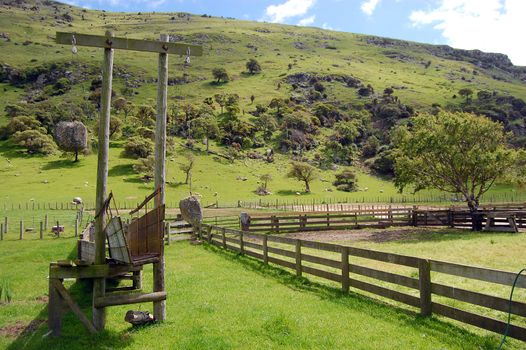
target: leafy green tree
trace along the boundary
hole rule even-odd
[[[318,175],[316,169],[312,166],[306,163],[298,162],[292,162],[291,167],[287,175],[288,178],[296,179],[296,180],[304,182],[305,186],[305,192],[309,193],[311,192],[310,187],[310,183],[316,179]]]
[[[257,60],[253,59],[251,59],[246,63],[246,67],[250,74],[253,74],[258,73],[262,71],[261,67]]]
[[[458,94],[466,99],[464,100],[467,102],[468,102],[473,94],[473,90],[472,90],[468,88],[463,88],[458,91]]]
[[[275,117],[267,113],[265,113],[254,119],[254,123],[258,129],[259,130],[263,132],[263,138],[266,140],[270,140],[274,131],[276,131],[278,127],[277,121],[276,121]]]
[[[56,152],[57,147],[51,136],[37,130],[27,130],[23,131],[19,131],[14,134],[14,142],[18,145],[25,148],[29,154],[34,154],[38,153],[47,155]]]
[[[235,115],[240,112],[240,109],[239,104],[240,98],[238,94],[228,94],[226,97],[225,107],[228,114]]]
[[[224,108],[227,100],[227,96],[224,94],[215,94],[214,97],[215,102],[221,107],[221,114],[225,113],[224,112]]]
[[[199,138],[205,138],[206,142],[206,151],[209,152],[209,139],[212,139],[218,137],[220,132],[218,124],[216,120],[213,116],[203,116],[192,120],[190,123],[190,134],[194,139]]]
[[[502,125],[486,118],[469,113],[440,111],[437,115],[421,114],[411,119],[411,127],[403,126],[397,129],[394,136],[396,148],[394,153],[396,184],[400,191],[410,185],[414,186],[415,191],[431,188],[462,195],[473,216],[473,229],[481,229],[480,216],[476,215],[482,195],[487,192],[498,179],[518,180],[524,172],[524,151],[511,149],[507,145],[507,136]]]
[[[333,184],[340,191],[349,192],[356,191],[357,187],[357,182],[356,175],[350,170],[345,170],[335,175],[336,178]]]
[[[225,68],[215,68],[212,70],[212,74],[214,78],[218,84],[222,82],[220,81],[227,82],[230,80],[228,73]]]
[[[273,179],[271,174],[264,174],[260,176],[260,181],[263,183],[262,186],[265,191],[267,191],[268,187],[268,183]]]
[[[133,165],[133,170],[137,173],[141,175],[142,175],[142,179],[146,181],[150,181],[153,179],[154,175],[155,161],[155,157],[152,155],[150,155],[146,158],[139,158],[136,164]]]
[[[20,132],[28,130],[36,130],[41,132],[45,134],[45,129],[41,127],[41,123],[33,117],[25,116],[18,116],[11,118],[9,122],[6,127],[8,135],[12,135],[16,133],[16,132]]]

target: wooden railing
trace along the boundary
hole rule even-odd
[[[248,225],[242,227],[243,231],[258,232],[273,232],[277,233],[284,232],[318,230],[337,230],[353,228],[374,227],[399,226],[405,226],[410,224],[412,219],[412,208],[389,208],[383,209],[371,209],[348,212],[323,212],[300,214],[280,214],[260,217],[256,216],[252,216]]]
[[[427,316],[434,314],[439,315],[494,332],[502,334],[506,328],[505,322],[467,310],[446,305],[432,300],[434,295],[442,298],[447,298],[501,312],[504,317],[509,307],[509,301],[504,298],[442,284],[431,279],[432,275],[443,274],[461,277],[465,280],[475,280],[508,286],[512,285],[516,275],[510,272],[458,264],[340,245],[302,240],[263,234],[255,234],[217,226],[205,225],[200,233],[203,239],[213,245],[259,259],[266,263],[272,263],[293,270],[299,276],[308,274],[339,283],[343,292],[348,292],[351,288],[384,297],[419,309],[422,315]],[[508,335],[519,340],[526,341],[526,328],[524,328],[526,313],[526,303],[514,301],[511,304],[511,313],[521,318],[513,318],[514,324],[510,325]],[[383,270],[360,265],[354,262],[362,260],[375,261],[406,268],[412,269],[411,277],[395,273],[388,269]],[[526,277],[522,276],[517,280],[516,288],[526,288]],[[393,288],[386,287],[384,281],[397,286]],[[368,278],[369,282],[358,279],[355,276]],[[410,292],[400,291],[402,288]],[[335,252],[338,258],[334,259]]]

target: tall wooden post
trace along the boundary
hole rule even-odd
[[[166,170],[165,166],[166,154],[166,135],[167,113],[167,97],[168,75],[168,53],[160,53],[158,65],[158,82],[157,105],[155,144],[155,188],[162,188],[161,194],[155,198],[155,206],[158,207],[165,203],[165,180]],[[154,292],[165,291],[165,286],[164,273],[165,267],[164,252],[161,252],[160,261],[153,266],[153,276]],[[166,318],[166,302],[164,300],[154,302],[154,318],[158,321],[164,321]],[[169,37],[165,34],[161,34],[160,41],[165,42],[169,42]],[[162,245],[160,250],[164,250],[164,245]]]
[[[109,132],[111,105],[112,77],[113,69],[113,57],[114,53],[112,48],[105,48],[104,53],[101,104],[101,109],[99,125],[98,150],[97,182],[96,189],[96,213],[100,213],[96,220],[95,229],[95,264],[105,264],[105,238],[104,227],[106,218],[104,210],[102,210],[107,193],[108,162],[109,144]],[[93,303],[93,324],[96,329],[100,331],[104,329],[106,314],[104,308],[96,308]],[[93,301],[99,297],[103,297],[105,293],[105,278],[94,279],[93,290]],[[106,32],[107,44],[111,44],[112,32]]]

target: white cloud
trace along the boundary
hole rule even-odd
[[[327,24],[329,23],[323,23],[322,26],[323,29],[329,30],[333,30],[335,29]]]
[[[441,31],[442,35],[451,46],[466,49],[478,49],[489,52],[497,52],[507,54],[514,64],[526,65],[526,47],[523,43],[524,21],[523,17],[526,12],[526,0],[440,0],[435,8],[425,11],[421,10],[412,12],[410,16],[411,23],[415,26],[432,25],[436,29]]]
[[[287,19],[293,17],[301,16],[305,15],[314,4],[316,0],[287,0],[287,1],[278,5],[271,5],[266,8],[266,14],[270,21],[276,23],[283,23]]]
[[[362,12],[363,12],[369,16],[371,16],[376,8],[380,2],[380,0],[367,0],[362,2],[361,7]]]
[[[301,19],[298,23],[298,26],[308,26],[313,24],[315,20],[316,16],[314,15],[312,15],[312,16]]]

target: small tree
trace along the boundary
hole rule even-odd
[[[458,94],[466,99],[465,100],[467,103],[471,98],[472,94],[473,96],[473,91],[471,89],[467,88],[463,88],[458,91]]]
[[[190,123],[190,132],[193,138],[205,138],[206,142],[206,151],[209,152],[209,139],[217,137],[219,134],[219,128],[217,122],[215,118],[211,116],[200,117],[193,119]]]
[[[221,107],[221,114],[224,113],[224,108],[227,101],[227,96],[224,94],[215,94],[214,97],[215,102]]]
[[[20,146],[26,148],[29,154],[33,154],[38,153],[47,155],[56,152],[56,145],[51,136],[43,133],[37,130],[26,130],[24,131],[19,131],[14,134],[14,142]]]
[[[215,68],[212,70],[212,74],[214,78],[218,84],[222,82],[220,81],[227,82],[231,79],[230,78],[225,68]]]
[[[305,185],[305,191],[310,194],[310,184],[317,176],[317,172],[315,168],[310,165],[306,163],[296,162],[292,162],[291,167],[286,177],[295,179],[299,181],[303,181]]]
[[[251,59],[246,63],[246,67],[250,74],[253,74],[261,72],[261,67],[257,60],[253,59]]]
[[[193,168],[194,168],[195,162],[195,158],[192,154],[188,153],[187,153],[183,162],[184,163],[181,163],[179,167],[185,174],[185,184],[189,184],[188,183],[191,177],[191,173]]]
[[[273,179],[271,175],[269,174],[265,174],[261,175],[260,179],[263,184],[262,186],[264,190],[267,190],[268,188],[268,183]]]
[[[78,162],[78,156],[79,152],[87,150],[88,142],[88,133],[87,129],[83,123],[79,121],[75,121],[73,122],[61,122],[57,124],[55,131],[55,139],[58,145],[62,150],[66,152],[73,152],[75,157],[74,162]]]
[[[128,139],[125,144],[124,149],[124,155],[134,158],[146,158],[153,153],[153,142],[149,139],[144,138],[139,136],[135,136]]]
[[[355,174],[352,171],[348,170],[344,170],[344,171],[340,173],[335,175],[336,179],[333,183],[333,184],[339,191],[350,192],[355,191],[357,187],[357,182]]]
[[[396,147],[394,154],[395,168],[395,183],[400,191],[410,185],[414,186],[415,191],[431,188],[462,195],[468,206],[473,218],[473,230],[481,230],[481,219],[477,212],[481,196],[488,191],[497,179],[507,176],[511,179],[518,179],[524,171],[524,151],[511,150],[507,145],[507,136],[502,125],[487,118],[469,113],[440,111],[437,115],[421,114],[411,119],[411,127],[403,126],[396,130],[394,139]]]

